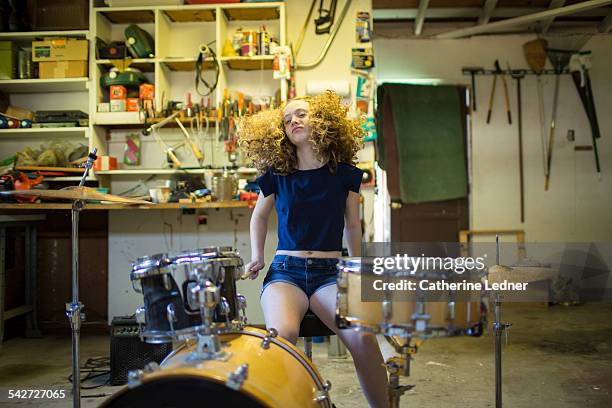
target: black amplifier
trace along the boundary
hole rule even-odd
[[[160,363],[172,350],[172,344],[149,344],[141,341],[139,335],[139,329],[135,319],[131,317],[114,317],[111,324],[110,359],[110,381],[111,385],[121,385],[127,382],[129,371],[142,368],[148,363],[153,361]]]

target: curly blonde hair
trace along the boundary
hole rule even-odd
[[[354,164],[358,150],[362,147],[365,131],[361,128],[362,119],[348,119],[347,114],[348,108],[341,103],[341,98],[334,92],[329,90],[316,96],[296,98],[308,102],[309,106],[308,115],[311,132],[310,140],[313,144],[314,152],[318,159],[323,160],[328,159],[330,168],[335,171],[339,162]],[[260,172],[264,172],[271,168],[278,174],[286,175],[297,170],[297,157],[296,148],[288,138],[284,129],[283,116],[283,108],[278,108],[264,111],[242,118],[238,124],[237,131],[239,146]]]

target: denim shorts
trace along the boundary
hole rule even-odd
[[[338,260],[337,258],[305,258],[286,255],[276,255],[273,260],[264,279],[260,297],[267,286],[275,282],[283,282],[291,284],[301,289],[306,295],[309,298],[319,289],[335,284],[337,281],[338,271],[336,267]]]

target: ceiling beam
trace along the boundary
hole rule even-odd
[[[609,15],[605,17],[603,21],[599,24],[598,29],[599,33],[608,33],[612,28],[612,14],[609,14]]]
[[[414,34],[418,36],[419,35],[421,34],[426,14],[427,9],[429,2],[429,0],[419,0],[419,6],[417,15],[415,20],[414,27]]]
[[[425,17],[428,19],[457,19],[461,18],[468,19],[478,19],[482,15],[483,9],[479,7],[450,7],[448,8],[428,8]],[[418,13],[418,8],[407,8],[403,9],[374,9],[372,14],[375,21],[388,20],[414,20]],[[547,8],[537,7],[497,7],[492,11],[491,18],[512,18],[548,10]],[[585,10],[580,13],[580,17],[595,18],[605,18],[611,11],[604,8]]]
[[[486,0],[485,4],[484,4],[482,13],[480,16],[478,21],[478,25],[483,25],[488,23],[497,4],[497,0]]]
[[[554,20],[555,16],[541,22],[541,32],[544,33],[548,32],[549,29]],[[566,1],[567,0],[551,0],[549,4],[549,9],[556,9],[564,6]]]
[[[449,31],[435,36],[439,39],[450,39],[466,37],[471,35],[488,33],[503,29],[527,24],[547,19],[553,17],[577,13],[586,10],[612,4],[612,0],[590,0],[580,3],[574,4],[567,6],[523,16],[494,22],[483,25]]]

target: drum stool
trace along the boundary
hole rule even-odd
[[[318,336],[335,336],[335,333],[330,329],[309,309],[306,313],[300,324],[299,337],[303,337],[305,345],[304,347],[304,351],[307,357],[312,361],[312,338]],[[329,356],[338,357],[344,357],[346,354],[345,348],[339,338],[334,338],[330,344],[334,350],[330,349],[329,352]]]

